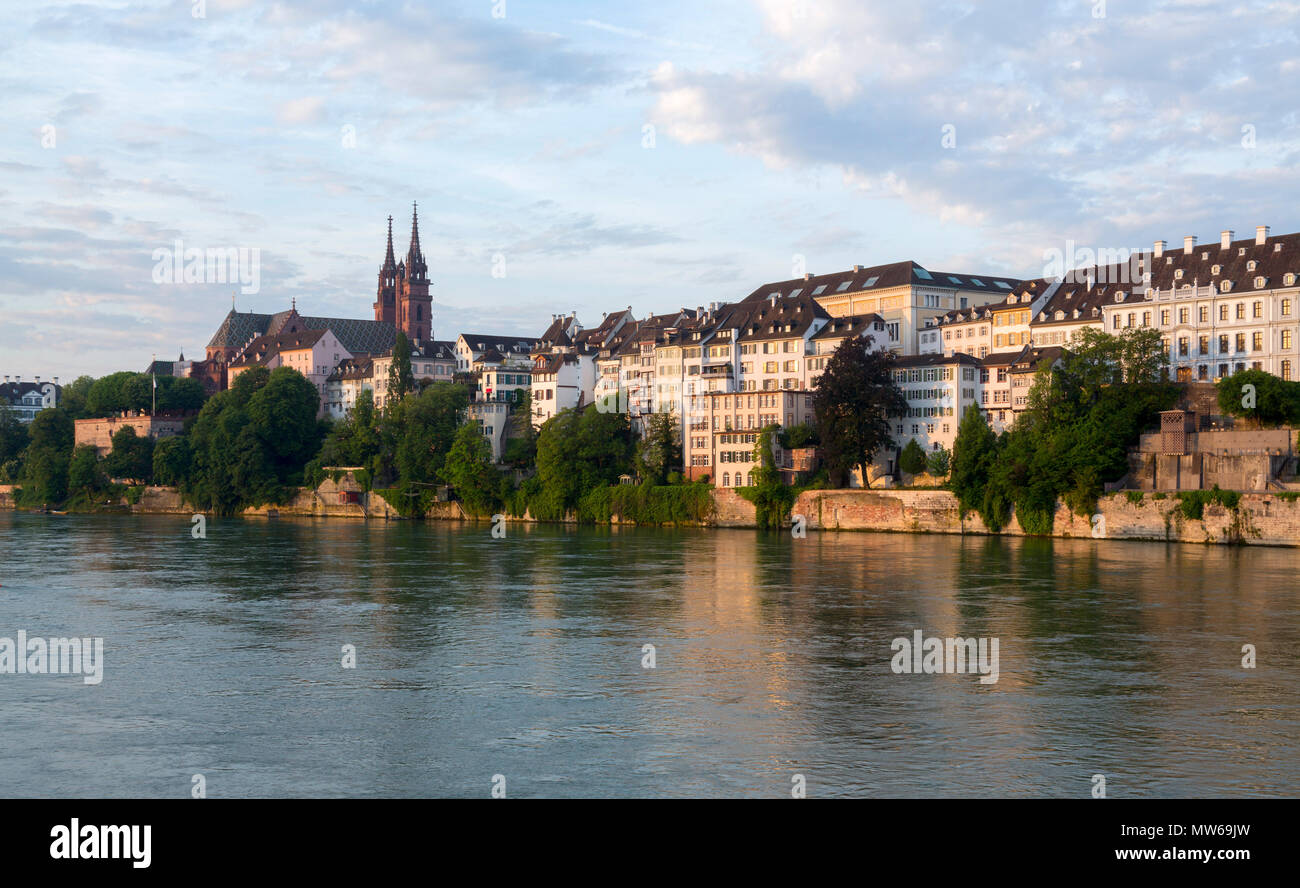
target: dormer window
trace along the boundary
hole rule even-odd
[[[1229,292],[1232,288],[1232,281],[1228,280],[1223,280],[1220,285],[1222,292]]]
[[[1117,292],[1115,295],[1114,300],[1116,303],[1120,303],[1124,301],[1124,296],[1123,292]]]
[[[1255,286],[1258,290],[1264,287],[1266,283],[1266,278],[1262,276],[1257,276],[1254,281]]]
[[[1172,256],[1166,258],[1166,264],[1168,265],[1172,265],[1173,260]]]
[[[1243,257],[1246,253],[1246,248],[1242,246],[1239,250],[1238,255]]]
[[[1184,270],[1181,268],[1175,271],[1175,278],[1181,280],[1184,275]]]
[[[1065,319],[1065,313],[1061,310],[1057,310],[1054,315],[1055,319],[1059,321]],[[1076,317],[1077,315],[1077,309],[1076,311]]]
[[[1213,275],[1219,275],[1221,272],[1221,265],[1217,264],[1213,265],[1211,270]]]
[[[1254,272],[1257,267],[1257,261],[1252,260],[1247,263],[1247,272]]]
[[[1284,276],[1284,284],[1287,286],[1293,286],[1296,281],[1296,275],[1293,273],[1289,273]]]

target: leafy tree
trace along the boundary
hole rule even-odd
[[[444,472],[446,479],[455,490],[458,498],[469,512],[476,514],[489,514],[500,505],[503,478],[493,465],[491,455],[491,445],[483,435],[479,423],[470,421],[462,425],[457,432],[445,461]]]
[[[18,415],[4,399],[0,397],[0,464],[16,459],[27,446],[30,439],[27,426],[19,420]]]
[[[21,493],[19,499],[20,504],[27,507],[38,507],[61,504],[67,497],[68,483],[69,453],[46,446],[29,448],[19,481]]]
[[[636,448],[636,466],[642,482],[660,485],[666,483],[668,473],[682,466],[682,448],[678,424],[674,412],[652,414],[647,417],[643,436]]]
[[[841,479],[854,468],[861,468],[864,483],[869,485],[868,469],[877,451],[890,442],[890,417],[901,413],[907,406],[901,391],[893,379],[894,356],[886,352],[867,352],[860,340],[849,338],[833,353],[816,385],[813,401],[817,425],[827,467],[833,478]]]
[[[518,393],[518,398],[512,406],[506,432],[506,439],[501,462],[519,469],[525,469],[534,465],[536,459],[537,439],[537,431],[532,424],[531,392],[522,388]]]
[[[93,377],[82,375],[68,385],[63,386],[60,396],[59,405],[74,419],[90,418],[91,414],[87,409],[87,396],[95,381]]]
[[[107,482],[104,471],[100,464],[97,448],[92,445],[82,445],[75,448],[69,464],[68,475],[68,492],[72,495],[81,494],[89,498],[106,488]]]
[[[112,435],[112,450],[104,462],[104,470],[111,476],[141,483],[148,483],[152,476],[154,449],[154,441],[146,436],[137,436],[135,428],[129,426],[124,426]]]
[[[998,446],[997,436],[988,425],[984,413],[977,407],[973,405],[968,407],[959,426],[954,444],[949,487],[956,495],[963,511],[980,511],[985,503],[985,495],[991,470],[997,458]]]
[[[175,436],[159,440],[154,448],[152,473],[154,483],[169,486],[179,486],[186,480],[192,471],[193,457],[188,439],[183,436]]]
[[[411,363],[411,346],[409,341],[402,331],[398,329],[393,352],[393,359],[389,366],[388,388],[391,400],[399,400],[415,388],[415,381]]]
[[[816,446],[819,442],[816,425],[811,423],[800,423],[785,429],[781,432],[779,438],[781,446],[786,449],[797,449],[810,446]]]
[[[29,428],[30,441],[29,449],[34,450],[49,449],[66,453],[70,453],[74,445],[75,431],[73,420],[64,409],[55,407],[42,410],[37,413]]]
[[[901,452],[899,458],[899,467],[902,471],[913,475],[922,473],[926,470],[927,462],[926,453],[914,437],[908,443]]]
[[[1289,382],[1262,370],[1243,370],[1222,379],[1218,384],[1217,400],[1220,408],[1225,414],[1255,420],[1263,426],[1292,425],[1300,424],[1300,382]]]
[[[927,471],[933,476],[940,477],[947,475],[951,467],[951,453],[948,449],[941,447],[927,455],[926,460]]]
[[[562,518],[567,511],[575,508],[583,495],[596,487],[616,483],[618,476],[632,468],[634,446],[632,433],[627,415],[620,412],[603,413],[594,409],[579,411],[565,409],[547,421],[539,431],[537,447],[537,466],[540,491],[535,503],[530,503],[534,516],[549,520]]]

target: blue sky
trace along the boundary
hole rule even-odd
[[[833,0],[628,4],[474,0],[470,2],[18,2],[7,0],[0,42],[0,374],[69,378],[144,367],[152,355],[197,357],[231,304],[231,285],[154,283],[154,250],[173,245],[261,249],[260,292],[235,297],[239,309],[272,312],[296,302],[303,313],[370,318],[388,214],[403,252],[415,200],[435,298],[434,333],[540,333],[553,312],[576,310],[588,325],[629,304],[638,315],[741,298],[761,283],[790,277],[800,260],[813,273],[908,259],[942,270],[1039,276],[1049,249],[1148,247],[1153,239],[1217,241],[1220,229],[1300,231],[1296,188],[1300,151],[1300,2],[881,2]]]

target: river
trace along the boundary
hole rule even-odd
[[[49,516],[0,512],[0,636],[103,638],[103,681],[88,685],[80,675],[0,673],[4,755],[0,760],[0,796],[188,797],[199,774],[208,796],[489,796],[495,784],[511,797],[785,796],[801,784],[815,796],[1088,797],[1100,773],[1109,797],[1295,796],[1300,780],[1300,599],[1296,550],[1106,541],[861,533],[792,535],[734,530],[511,526],[496,540],[485,523],[208,519],[205,539],[194,539],[188,519],[169,516]],[[916,633],[998,640],[997,682],[971,674],[897,674],[891,644]],[[1256,668],[1243,668],[1243,645],[1255,646]],[[348,644],[355,650],[355,669],[342,666]]]

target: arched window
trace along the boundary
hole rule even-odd
[[[416,318],[417,322],[421,321],[423,320],[422,311],[422,306],[417,306]]]
[[[730,486],[730,472],[724,472],[722,486],[726,487]]]

